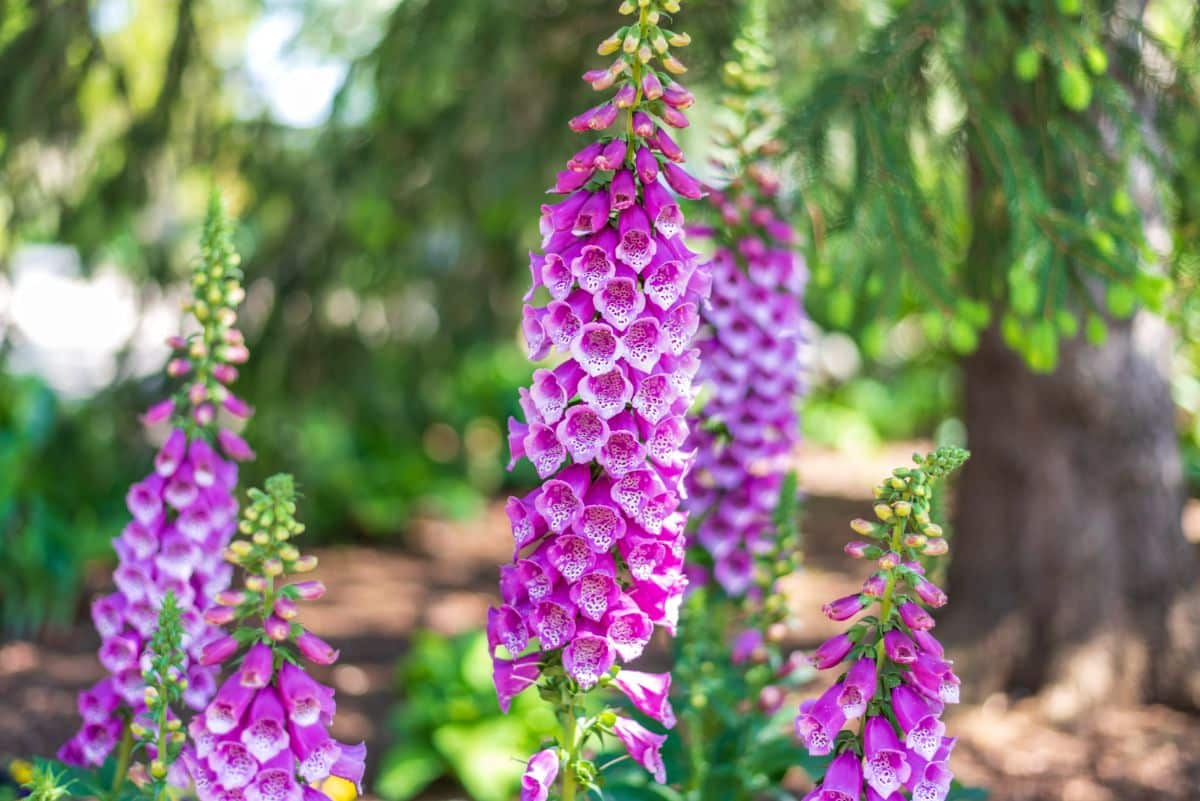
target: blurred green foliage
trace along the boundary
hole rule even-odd
[[[52,391],[35,377],[16,377],[0,373],[0,566],[0,633],[11,635],[29,634],[47,625],[68,624],[74,619],[85,577],[83,571],[88,561],[108,552],[115,510],[88,503],[80,504],[72,497],[82,484],[104,485],[103,426],[94,427],[63,409]],[[59,447],[63,439],[78,442],[79,451],[67,452]]]
[[[492,663],[483,631],[478,631],[450,638],[428,631],[418,633],[397,671],[397,683],[401,701],[394,709],[391,727],[393,746],[383,756],[373,791],[388,801],[402,801],[415,797],[436,780],[448,777],[461,785],[476,801],[506,801],[517,794],[524,765],[519,759],[538,750],[542,741],[552,737],[557,725],[552,708],[531,691],[515,697],[508,715],[500,713],[491,679]]]

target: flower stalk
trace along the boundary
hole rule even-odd
[[[611,684],[630,696],[635,706],[668,728],[675,722],[665,698],[670,676],[619,670],[640,655],[657,627],[674,633],[686,580],[682,571],[686,514],[680,505],[692,456],[683,446],[690,432],[686,417],[700,354],[690,345],[699,322],[699,305],[708,292],[708,273],[682,238],[683,217],[677,197],[700,198],[700,184],[680,166],[684,156],[667,130],[686,127],[691,94],[671,78],[686,69],[670,50],[687,45],[687,37],[662,28],[666,15],[679,11],[677,0],[622,2],[619,13],[636,18],[601,43],[599,54],[616,57],[609,66],[587,72],[583,79],[611,97],[570,120],[571,130],[599,135],[571,158],[551,189],[560,199],[541,208],[542,252],[530,254],[531,284],[521,318],[530,360],[540,361],[557,350],[562,360],[535,370],[531,386],[520,391],[524,420],[509,420],[510,467],[528,458],[542,482],[538,488],[505,504],[514,539],[514,558],[501,570],[501,605],[489,611],[488,631],[499,703],[505,711],[514,695],[534,685],[565,717],[558,745],[531,757],[523,784],[523,801],[545,801],[553,787],[562,798],[596,790],[601,777],[584,750],[593,739],[613,736],[660,781],[665,781],[659,749],[664,737],[610,712],[583,717],[581,699],[594,688]]]
[[[112,576],[117,589],[92,603],[92,619],[102,640],[98,657],[109,675],[77,697],[82,727],[57,753],[60,760],[73,766],[98,767],[118,748],[118,760],[128,764],[126,730],[148,712],[142,665],[149,657],[168,595],[178,604],[179,658],[172,664],[182,685],[181,703],[192,709],[202,709],[216,689],[215,671],[198,663],[203,648],[218,633],[201,618],[210,598],[227,588],[232,572],[219,555],[234,533],[238,506],[234,495],[238,474],[237,462],[253,458],[253,450],[229,425],[232,420],[250,416],[250,408],[229,389],[249,354],[236,324],[237,308],[244,297],[238,256],[232,245],[232,226],[214,193],[203,227],[200,252],[192,271],[193,296],[186,305],[185,332],[167,341],[175,354],[166,367],[168,378],[182,381],[173,396],[153,405],[141,418],[146,425],[164,435],[150,474],[130,488],[125,500],[131,519],[114,543],[119,563]],[[126,770],[120,770],[115,782],[123,782]]]
[[[871,607],[878,609],[815,649],[809,660],[820,670],[849,666],[820,698],[802,703],[794,728],[811,756],[835,755],[816,789],[807,796],[805,801],[855,801],[865,793],[868,801],[893,801],[907,797],[922,801],[945,801],[953,778],[947,762],[955,740],[946,737],[940,717],[946,704],[959,702],[959,680],[932,630],[936,623],[927,609],[941,607],[947,600],[942,590],[925,578],[925,561],[947,553],[942,529],[930,517],[935,484],[966,461],[967,451],[945,447],[925,457],[914,456],[915,468],[898,468],[875,489],[877,523],[857,518],[850,527],[870,541],[849,542],[845,550],[852,557],[876,560],[879,570],[864,582],[861,592],[829,602],[822,609],[831,620],[849,620]],[[842,728],[857,717],[857,731]]]
[[[266,480],[264,489],[251,489],[238,529],[242,536],[228,545],[224,557],[246,574],[242,589],[222,593],[204,616],[215,625],[234,625],[232,632],[209,643],[200,659],[208,666],[238,662],[206,709],[189,727],[192,745],[184,759],[200,797],[234,794],[252,801],[327,801],[345,793],[362,795],[366,746],[345,744],[330,738],[329,729],[336,710],[334,691],[311,678],[303,667],[305,661],[328,666],[337,660],[338,652],[298,623],[298,601],[321,598],[325,587],[314,581],[284,583],[285,577],[311,572],[318,565],[315,557],[302,554],[292,541],[306,529],[295,517],[298,495],[292,476],[280,473]]]

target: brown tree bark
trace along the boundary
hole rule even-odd
[[[1159,321],[1143,316],[1130,323],[1113,323],[1107,343],[1096,348],[1079,341],[1064,342],[1059,369],[1051,375],[1035,374],[990,331],[966,363],[966,422],[971,456],[959,484],[945,633],[968,647],[968,668],[980,694],[997,691],[1044,692],[1052,711],[1068,717],[1101,700],[1158,701],[1200,709],[1200,615],[1195,595],[1198,558],[1180,529],[1184,489],[1169,386],[1163,365],[1170,338]]]

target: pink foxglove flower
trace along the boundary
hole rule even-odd
[[[915,457],[916,467],[898,469],[876,489],[878,524],[856,519],[851,527],[876,542],[856,549],[856,558],[877,558],[881,572],[874,575],[857,600],[851,595],[826,605],[827,614],[834,620],[847,620],[876,603],[879,610],[818,647],[810,659],[817,669],[834,669],[851,662],[843,676],[815,701],[805,701],[795,721],[795,733],[811,756],[837,753],[817,788],[806,797],[806,801],[855,801],[861,798],[882,801],[945,801],[953,778],[947,762],[955,740],[946,737],[941,716],[945,703],[957,703],[959,681],[932,631],[935,622],[927,608],[943,604],[946,596],[926,578],[919,558],[944,553],[945,547],[926,548],[930,542],[941,542],[942,531],[929,517],[934,482],[963,464],[967,452],[946,447],[923,459]],[[847,733],[842,728],[854,719],[863,719]]]
[[[294,517],[296,491],[291,476],[276,475],[266,481],[266,492],[252,490],[243,525],[250,537],[232,543],[224,556],[247,571],[247,589],[241,592],[235,622],[244,627],[260,626],[259,635],[244,653],[237,668],[230,671],[213,700],[188,728],[193,747],[183,756],[200,799],[244,798],[248,801],[328,801],[329,795],[321,789],[338,782],[354,784],[361,795],[366,747],[339,742],[328,734],[336,709],[333,690],[312,679],[302,665],[302,658],[321,664],[332,664],[338,652],[301,627],[273,637],[269,621],[282,598],[294,605],[296,601],[322,595],[324,588],[317,582],[282,583],[287,574],[306,571],[309,563],[288,540],[304,530]],[[269,532],[257,522],[265,519],[273,520]]]
[[[121,721],[137,718],[145,711],[143,672],[147,646],[155,630],[164,596],[173,591],[180,613],[186,659],[178,667],[188,679],[182,700],[193,709],[204,709],[216,687],[214,666],[232,653],[231,645],[202,615],[214,596],[228,586],[232,571],[220,556],[234,534],[238,507],[235,497],[238,474],[236,461],[253,456],[248,447],[231,449],[222,445],[232,433],[221,428],[223,422],[210,413],[216,403],[233,398],[227,385],[237,373],[227,370],[233,360],[245,361],[246,351],[236,324],[236,309],[244,296],[237,256],[232,247],[230,226],[215,195],[203,228],[202,253],[193,277],[193,311],[202,302],[206,313],[195,315],[195,332],[168,340],[177,354],[168,364],[167,375],[188,380],[173,398],[156,403],[141,417],[146,426],[170,425],[149,475],[132,486],[125,498],[131,519],[113,543],[119,562],[113,574],[115,592],[92,603],[93,622],[102,639],[98,657],[111,676],[81,695],[80,705],[89,709],[81,729],[58,753],[67,764],[97,766],[104,762],[121,736]],[[100,708],[90,699],[103,696],[107,702]],[[239,344],[235,353],[227,351],[231,341]],[[95,710],[107,709],[103,721]]]
[[[773,516],[778,506],[794,503],[781,495],[792,485],[785,481],[801,433],[796,403],[806,389],[802,357],[806,333],[802,296],[808,275],[779,201],[777,180],[765,154],[755,153],[750,160],[732,161],[728,184],[708,195],[720,223],[710,230],[716,249],[711,262],[712,299],[701,311],[700,346],[703,354],[698,379],[710,389],[710,396],[693,421],[691,445],[697,452],[697,463],[689,478],[689,509],[700,521],[694,537],[711,561],[712,576],[728,596],[738,597],[769,582],[757,559],[769,559],[779,549]]]
[[[667,66],[679,66],[657,24],[678,9],[678,0],[653,0],[621,9],[638,17],[600,48],[603,54],[621,53],[607,72],[589,71],[584,80],[614,96],[570,121],[571,130],[600,132],[600,139],[578,150],[550,190],[561,198],[542,207],[540,251],[529,258],[532,283],[521,318],[530,360],[540,360],[555,352],[560,364],[535,371],[530,388],[520,391],[524,420],[509,421],[511,464],[527,458],[543,483],[526,496],[510,498],[506,506],[515,544],[512,562],[502,568],[501,605],[489,613],[487,631],[501,706],[544,673],[543,693],[568,698],[609,682],[613,671],[640,655],[657,627],[674,633],[686,582],[683,572],[686,514],[680,507],[693,455],[685,447],[699,353],[692,345],[710,282],[707,269],[683,241],[681,212],[669,186],[685,197],[699,197],[700,184],[679,165],[683,157],[662,126],[684,127],[690,95],[669,77]],[[664,681],[630,673],[623,685],[635,705],[668,726],[673,722]],[[576,737],[561,745],[560,781],[573,784],[579,778]],[[641,738],[619,735],[658,778],[663,770]]]

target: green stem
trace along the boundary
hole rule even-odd
[[[563,725],[563,738],[560,742],[560,747],[567,753],[564,768],[562,772],[562,788],[561,797],[562,801],[575,801],[577,784],[576,767],[578,757],[577,750],[577,721],[575,713],[575,700],[572,693],[567,703]]]
[[[636,96],[627,113],[627,126],[628,130],[626,159],[628,163],[633,164],[636,149],[635,147],[636,137],[634,133],[634,114],[643,99],[642,78],[643,65],[636,51],[633,55],[632,77],[636,91]],[[643,5],[639,12],[639,41],[644,40],[648,22],[648,5]]]
[[[879,637],[876,645],[877,653],[877,668],[881,670],[885,659],[886,652],[883,640],[886,626],[890,619],[893,603],[893,597],[897,581],[897,566],[888,570],[888,576],[884,592],[880,600]],[[889,546],[892,553],[899,554],[907,518],[898,517],[893,527]]]
[[[126,720],[123,725],[121,739],[119,743],[115,774],[113,778],[112,793],[114,797],[121,788],[128,774],[132,757],[133,741],[130,721]]]

